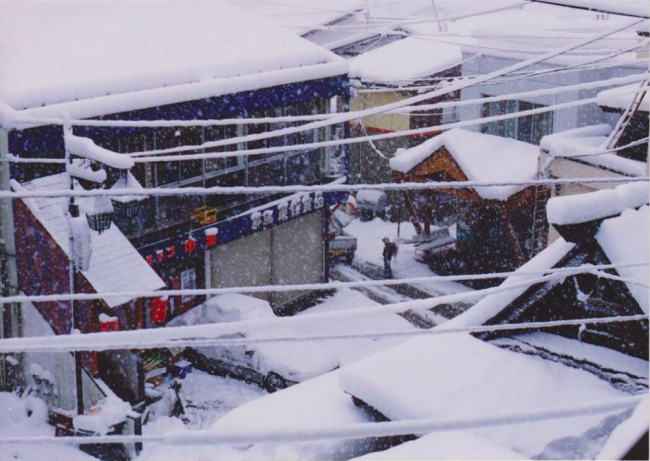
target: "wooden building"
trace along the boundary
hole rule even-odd
[[[434,189],[402,192],[402,203],[418,233],[417,239],[426,243],[435,227],[447,227],[456,240],[456,250],[447,252],[445,256],[428,258],[438,271],[445,273],[483,273],[498,270],[510,270],[523,264],[531,257],[533,216],[536,199],[533,188],[517,185],[508,186]],[[533,179],[536,173],[538,152],[535,146],[515,140],[463,130],[451,130],[413,148],[401,151],[390,163],[396,182],[411,183],[480,181],[485,182],[514,182]]]

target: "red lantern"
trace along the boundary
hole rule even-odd
[[[153,300],[151,312],[151,321],[159,324],[165,322],[167,315],[167,308],[168,300],[167,295],[163,297],[155,298]]]
[[[119,331],[119,321],[117,317],[111,316],[103,313],[99,315],[100,329],[101,332],[108,332]]]

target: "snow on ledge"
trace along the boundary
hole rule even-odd
[[[640,87],[638,84],[631,84],[599,92],[597,96],[598,105],[615,109],[624,110],[628,108]],[[639,111],[650,112],[650,100],[647,91],[639,107]]]
[[[597,241],[612,264],[621,264],[636,263],[643,260],[647,260],[650,253],[650,231],[648,206],[644,206],[638,210],[628,209],[623,211],[620,216],[611,219],[605,220],[595,236]],[[617,271],[622,277],[634,280],[646,285],[650,277],[650,267],[646,266],[618,267]],[[648,288],[634,283],[625,282],[629,290],[643,311],[646,315],[649,311]]]
[[[649,203],[649,190],[647,182],[635,182],[619,186],[612,190],[603,190],[584,194],[554,197],[550,199],[547,205],[548,222],[552,224],[564,225],[577,224],[617,215],[627,208],[636,208]]]
[[[646,162],[637,161],[620,156],[613,152],[587,156],[583,155],[602,150],[612,129],[608,124],[601,124],[566,131],[546,136],[542,138],[540,146],[542,150],[547,152],[551,157],[566,158],[579,157],[580,161],[596,166],[604,167],[630,176],[644,176],[646,172]]]

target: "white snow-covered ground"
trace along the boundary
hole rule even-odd
[[[384,246],[382,240],[385,236],[394,242],[398,237],[398,224],[377,218],[366,223],[356,218],[345,230],[358,239],[358,246],[354,260],[360,263],[367,262],[383,268],[383,258],[382,254]],[[414,244],[400,244],[397,258],[392,261],[392,267],[394,278],[401,278],[429,277],[437,275],[425,264],[418,262],[415,258]],[[469,288],[456,282],[423,282],[415,286],[434,295],[456,293],[472,290]],[[410,239],[417,234],[411,222],[402,222],[400,226],[400,239]],[[449,230],[454,236],[454,228]]]

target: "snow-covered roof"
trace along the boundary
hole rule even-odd
[[[251,344],[245,349],[256,352],[258,359],[257,370],[265,374],[272,370],[291,380],[303,381],[333,370],[339,366],[342,355],[373,342],[370,338],[353,338],[332,343],[321,341],[305,341],[298,347],[291,343],[277,342]],[[167,325],[172,327],[251,320],[262,320],[276,317],[267,301],[241,294],[227,294],[218,296],[170,321]],[[304,326],[288,327],[278,326],[266,329],[260,333],[249,333],[248,337],[286,337],[320,335],[329,333],[333,334],[374,333],[385,331],[412,331],[415,327],[402,317],[392,313],[388,313],[367,318],[350,319],[343,325],[335,320],[323,320],[314,326]],[[337,291],[334,295],[323,302],[299,314],[300,316],[365,307],[376,304],[359,292],[346,288]],[[221,354],[219,348],[204,347],[202,353],[208,356]],[[376,343],[396,344],[394,338],[384,338]]]
[[[520,412],[540,410],[617,398],[625,395],[591,373],[553,362],[502,349],[466,334],[456,334],[417,338],[383,352],[346,366],[340,370],[340,382],[342,389],[367,403],[393,421],[428,418],[461,420],[466,418],[495,417]],[[550,442],[558,439],[582,434],[591,427],[597,426],[605,416],[589,416],[469,430],[489,440],[529,457],[540,454]]]
[[[553,157],[570,158],[575,157],[584,162],[603,167],[631,176],[644,176],[646,171],[646,163],[622,157],[613,152],[590,156],[583,155],[602,150],[612,130],[612,126],[605,124],[600,124],[569,130],[545,136],[541,139],[540,148]]]
[[[7,0],[0,3],[0,59],[4,66],[0,79],[0,99],[16,110],[33,109],[25,114],[38,115],[40,106],[56,106],[56,111],[75,108],[81,112],[75,116],[90,116],[169,104],[347,73],[347,64],[335,55],[223,0]]]
[[[352,403],[351,399],[338,386],[339,371],[335,371],[246,403],[230,411],[205,430],[216,432],[230,430],[241,432],[276,430],[280,428],[288,432],[325,426],[334,427],[371,422],[369,417]],[[367,453],[369,445],[368,440],[344,440],[340,439],[304,443],[286,442],[231,445],[227,444],[201,445],[152,446],[149,459],[179,460],[190,461],[242,459],[289,460],[345,459]]]
[[[405,173],[410,171],[444,146],[453,157],[470,181],[500,182],[528,180],[536,178],[538,166],[539,150],[537,146],[512,139],[460,129],[453,129],[435,137],[415,147],[401,151],[395,157],[390,160],[390,167],[394,170]],[[475,187],[476,192],[485,199],[506,201],[511,196],[525,188],[525,186],[501,186],[497,187]]]
[[[143,291],[154,291],[167,286],[133,246],[116,225],[112,224],[110,228],[102,233],[91,232],[91,245],[92,251],[89,268],[81,272],[98,294]],[[69,255],[69,241],[70,229],[67,218],[67,198],[32,198],[28,205],[36,217],[64,252]],[[37,179],[23,184],[24,189],[43,191],[69,189],[69,181],[66,174],[57,174]],[[120,297],[108,297],[104,300],[109,307],[115,307],[135,299],[132,295]]]
[[[597,101],[600,106],[623,110],[627,109],[635,96],[635,92],[641,87],[637,84],[631,84],[599,92],[597,96]],[[650,112],[650,98],[646,92],[638,109],[645,112]]]
[[[297,35],[304,35],[315,29],[340,19],[363,8],[364,4],[363,0],[275,0],[271,2],[256,0],[229,0],[229,2],[241,7],[274,23]]]
[[[547,204],[547,215],[549,223],[561,225],[577,224],[617,215],[627,208],[637,208],[649,203],[649,191],[648,184],[644,182],[636,182],[617,186],[616,188],[575,195],[552,197]]]
[[[360,55],[350,62],[350,77],[373,81],[388,83],[395,82],[402,82],[432,75],[461,64],[462,54],[459,46],[415,38],[406,38]]]
[[[528,59],[533,55],[558,49],[573,40],[579,40],[589,35],[631,22],[629,18],[612,15],[605,20],[598,13],[529,2],[525,7],[465,18],[447,23],[447,27],[450,34],[444,37],[444,41],[459,44],[465,53],[521,60]],[[546,64],[557,65],[570,65],[592,60],[595,55],[607,55],[617,50],[623,50],[632,47],[639,42],[634,30],[644,31],[648,28],[645,23],[636,26],[575,50],[547,60]],[[461,2],[444,2],[440,7],[441,15],[447,17],[463,15],[516,4],[514,1],[484,0],[465,0]],[[439,34],[437,23],[416,23],[403,26],[407,31],[426,35]],[[624,65],[639,66],[640,71],[648,66],[639,59],[635,53],[626,53],[614,59]]]
[[[482,325],[499,313],[528,289],[530,285],[522,285],[522,286],[486,296],[469,309],[445,323],[436,328],[442,329],[469,327]],[[550,269],[556,264],[570,251],[575,247],[574,243],[567,242],[560,238],[536,255],[515,271],[513,275],[505,279],[501,286],[506,286],[531,280],[531,285],[533,280],[540,275],[524,275],[520,273]]]
[[[601,346],[563,337],[556,334],[538,331],[529,333],[518,334],[513,337],[503,337],[489,341],[493,344],[501,345],[516,344],[520,349],[527,345],[543,349],[557,355],[567,356],[579,361],[594,364],[604,369],[614,370],[645,379],[649,377],[648,361],[635,357]]]
[[[402,460],[406,461],[427,459],[434,460],[524,460],[528,458],[482,437],[465,431],[451,431],[447,432],[432,433],[415,440],[401,444],[383,451],[374,452],[355,459],[351,461],[362,460]]]
[[[644,206],[638,210],[624,210],[619,217],[609,219],[604,221],[596,235],[596,239],[610,261],[614,264],[623,264],[647,261],[650,250],[649,238],[650,234],[648,206]],[[630,292],[638,303],[643,311],[647,314],[649,310],[649,297],[648,288],[634,283],[635,280],[642,284],[646,284],[650,278],[650,273],[648,265],[629,267],[617,267],[617,271],[622,277],[633,280],[625,282]]]

